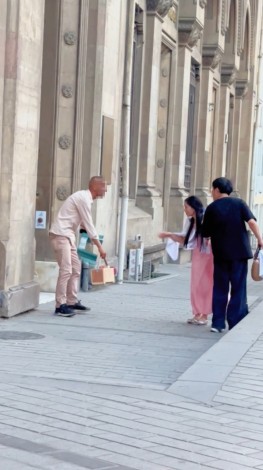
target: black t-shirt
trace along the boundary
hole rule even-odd
[[[205,237],[211,237],[212,250],[215,259],[217,258],[223,260],[239,260],[252,258],[252,252],[245,223],[251,219],[255,219],[253,214],[245,202],[239,198],[227,197],[223,197],[212,202],[207,208],[205,212],[202,228],[202,235]]]

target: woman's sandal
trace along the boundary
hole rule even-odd
[[[193,316],[193,317],[188,319],[187,322],[189,324],[199,324],[196,322],[198,322],[200,315],[195,315],[197,316]]]
[[[196,324],[201,325],[206,325],[208,322],[207,317],[204,315],[200,315],[202,316],[199,316],[196,322]]]
[[[203,325],[207,324],[207,317],[203,315],[199,314],[199,315],[194,316],[191,318],[187,320],[187,322],[188,324]]]

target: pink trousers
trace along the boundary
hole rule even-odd
[[[193,315],[201,314],[206,316],[212,313],[212,303],[213,281],[213,257],[212,253],[207,254],[200,251],[199,246],[197,246],[193,251],[192,255],[191,278],[191,300]]]
[[[73,305],[78,301],[77,296],[79,285],[79,281],[81,270],[81,263],[78,257],[75,243],[72,242],[66,237],[50,234],[50,241],[55,253],[56,259],[59,266],[59,274],[56,287],[56,308],[63,304]]]

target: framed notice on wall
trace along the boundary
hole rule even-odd
[[[36,211],[35,214],[35,228],[38,229],[46,229],[46,211]]]
[[[112,174],[113,151],[114,135],[114,119],[103,115],[102,126],[102,144],[101,149],[102,147],[101,156],[101,175],[103,175],[108,184],[111,184]]]

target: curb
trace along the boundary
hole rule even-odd
[[[165,391],[179,396],[208,404],[212,402],[215,395],[222,387],[228,376],[238,364],[241,359],[249,350],[263,332],[263,301],[261,300],[253,309],[238,325],[226,334],[214,345],[206,352]]]

